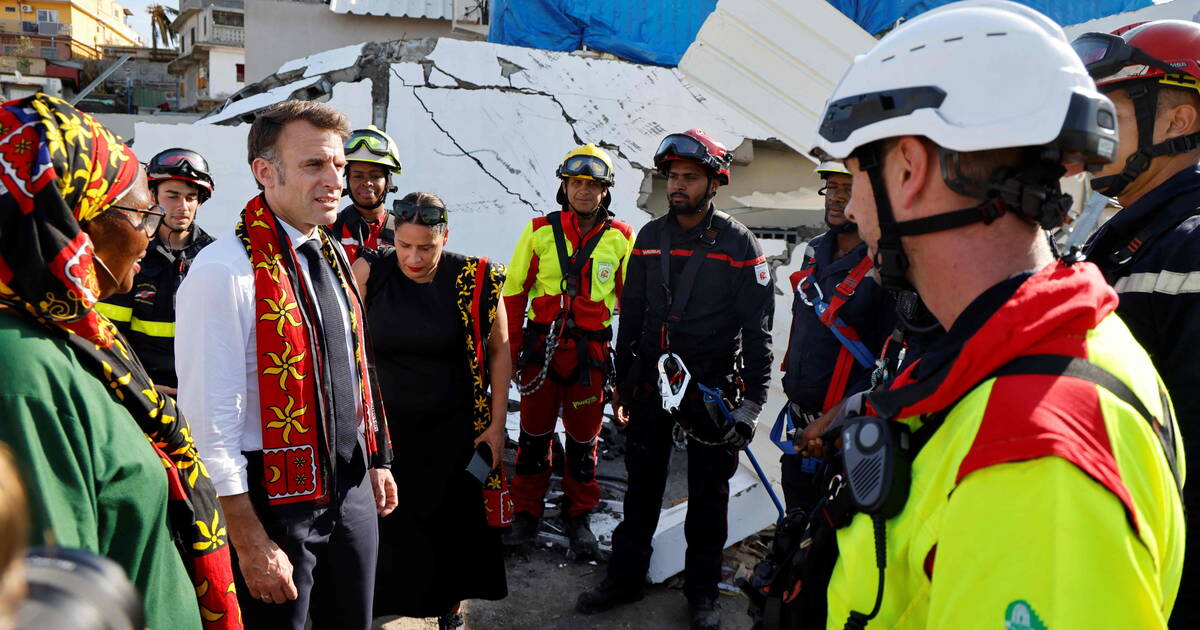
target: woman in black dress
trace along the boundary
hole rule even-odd
[[[438,617],[439,628],[454,628],[463,623],[458,608],[464,599],[501,599],[508,594],[499,528],[489,526],[482,484],[466,470],[476,446],[484,442],[490,447],[493,468],[499,467],[506,439],[505,423],[511,366],[504,309],[499,297],[504,267],[444,250],[448,235],[445,205],[436,194],[413,192],[395,204],[395,248],[355,261],[354,270],[367,310],[367,321],[394,451],[393,473],[398,486],[399,507],[380,522],[380,550],[375,600],[375,616]],[[493,470],[486,483],[497,486],[499,471]]]

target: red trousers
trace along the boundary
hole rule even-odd
[[[560,411],[566,434],[564,453],[562,488],[569,502],[568,515],[575,516],[592,510],[599,503],[599,487],[596,481],[596,455],[604,402],[604,376],[602,368],[588,366],[590,381],[585,387],[581,378],[576,378],[580,357],[574,342],[564,342],[556,351],[551,364],[552,372],[536,392],[522,396],[520,403],[521,430],[516,458],[516,472],[510,487],[515,511],[524,511],[538,516],[542,515],[544,498],[550,483],[552,464],[551,440],[555,438],[554,430]],[[541,370],[543,362],[539,356],[520,371],[520,383],[529,383]],[[588,354],[602,366],[608,350],[606,342],[588,341]]]

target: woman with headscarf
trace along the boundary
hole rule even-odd
[[[144,597],[147,625],[154,630],[241,627],[223,518],[216,494],[173,399],[157,392],[144,369],[110,321],[94,310],[95,302],[114,293],[129,290],[140,258],[163,213],[153,206],[144,171],[129,148],[117,142],[107,129],[61,100],[40,94],[0,106],[0,358],[0,439],[12,447],[29,492],[31,543],[81,548],[107,556],[122,566]]]

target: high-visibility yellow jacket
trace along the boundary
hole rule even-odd
[[[1170,405],[1150,360],[1114,312],[1117,298],[1091,263],[1068,266],[1056,263],[1025,279],[1015,278],[995,287],[971,304],[947,335],[947,341],[968,335],[944,381],[929,398],[900,411],[901,421],[916,429],[930,413],[951,408],[943,423],[913,461],[909,499],[901,512],[886,523],[887,564],[882,608],[868,629],[1137,629],[1165,628],[1179,585],[1184,545],[1184,521],[1179,489],[1185,465],[1177,427],[1162,422]],[[838,534],[839,556],[828,590],[828,629],[842,628],[851,610],[870,612],[878,585],[872,522],[862,513]],[[1157,419],[1153,424],[1107,389],[1074,377],[1017,374],[989,379],[989,375],[1018,356],[1054,353],[1084,358],[1122,380]],[[897,380],[897,388],[936,371],[920,363],[939,358],[936,347]],[[1167,455],[1170,448],[1178,459],[1173,470]]]
[[[539,217],[532,220],[521,234],[508,268],[508,277],[503,291],[510,332],[510,342],[514,349],[521,347],[523,317],[517,313],[525,313],[529,321],[549,325],[563,308],[568,308],[575,326],[584,331],[601,331],[611,326],[613,314],[624,284],[626,269],[633,243],[633,230],[630,225],[614,219],[610,227],[600,236],[600,240],[581,271],[581,281],[577,297],[570,301],[563,295],[564,279],[555,242],[554,229],[547,217]],[[568,255],[572,255],[599,230],[602,223],[598,222],[587,235],[581,235],[576,215],[572,210],[560,213]]]

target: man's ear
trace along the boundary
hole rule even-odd
[[[268,159],[261,157],[257,157],[251,164],[252,173],[255,178],[264,188],[276,186],[279,174],[274,164]]]
[[[925,190],[928,183],[928,178],[933,172],[930,161],[936,157],[930,146],[915,136],[906,136],[899,139],[891,155],[886,158],[886,165],[896,164],[895,168],[901,175],[899,183],[899,199],[902,207],[912,207],[917,199]]]
[[[1185,103],[1172,108],[1167,119],[1168,123],[1164,139],[1169,139],[1188,135],[1197,131],[1197,126],[1200,122],[1200,113],[1195,105],[1189,103]]]

